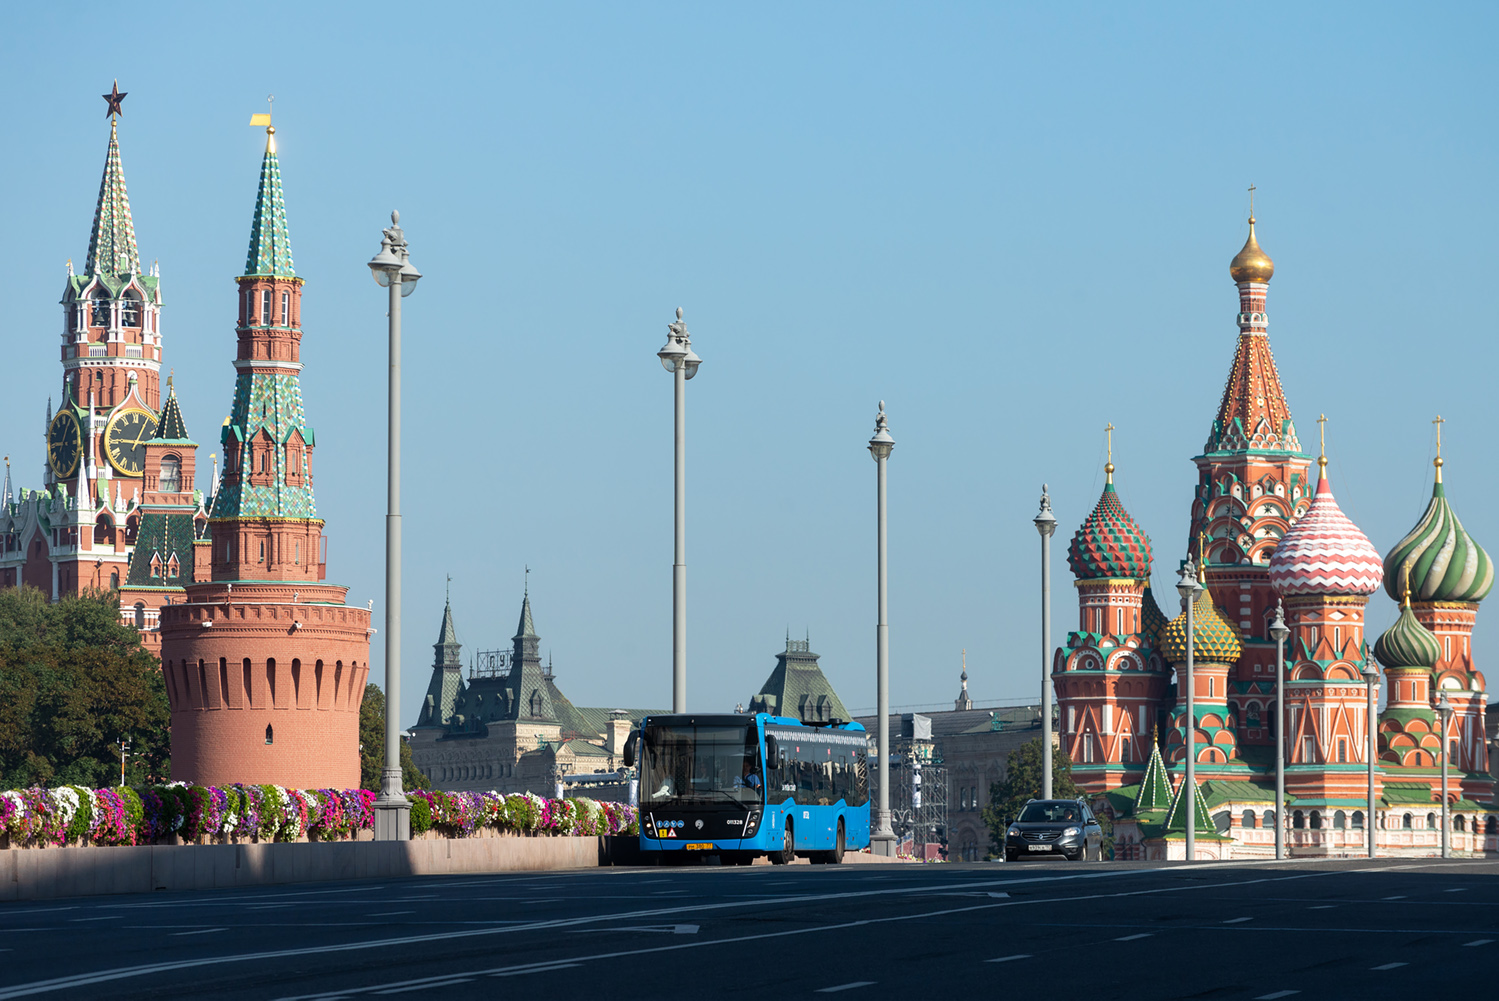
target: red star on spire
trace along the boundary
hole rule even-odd
[[[101,95],[108,103],[108,107],[106,115],[111,117],[122,113],[121,106],[123,100],[128,94],[119,91],[117,79],[113,82],[112,93]]]

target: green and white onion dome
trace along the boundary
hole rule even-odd
[[[1487,553],[1466,532],[1446,498],[1439,470],[1431,500],[1422,518],[1412,531],[1391,550],[1384,560],[1384,585],[1391,597],[1399,600],[1403,566],[1410,561],[1410,592],[1413,600],[1428,601],[1478,602],[1488,595],[1494,584],[1494,566]]]
[[[1193,653],[1195,661],[1233,664],[1240,658],[1241,646],[1239,635],[1222,616],[1213,604],[1210,590],[1203,587],[1194,610],[1193,630],[1195,635]],[[1167,662],[1172,664],[1183,663],[1186,659],[1186,613],[1185,610],[1162,629],[1160,635],[1160,648]]]
[[[1410,606],[1407,602],[1402,607],[1400,616],[1392,626],[1379,636],[1374,646],[1374,655],[1381,664],[1388,668],[1424,668],[1431,671],[1442,656],[1442,649],[1439,640],[1417,620]]]

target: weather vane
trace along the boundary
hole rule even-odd
[[[118,91],[118,83],[117,78],[113,83],[111,93],[102,95],[108,104],[106,115],[113,120],[118,115],[122,114],[121,105],[127,93]]]

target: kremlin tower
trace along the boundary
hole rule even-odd
[[[110,137],[86,255],[80,274],[69,260],[62,299],[61,358],[63,378],[55,409],[48,401],[43,489],[12,494],[8,471],[0,511],[0,586],[32,585],[53,599],[94,590],[119,589],[122,621],[140,629],[147,647],[155,648],[158,609],[192,579],[191,544],[206,522],[202,495],[193,489],[194,453],[173,402],[161,410],[162,304],[159,269],[142,270],[120,153],[118,122],[124,97],[116,85],[107,95]],[[134,554],[142,539],[150,549],[139,561]]]
[[[346,605],[347,587],[325,583],[322,527],[314,502],[312,461],[316,438],[304,415],[299,377],[301,279],[294,271],[273,126],[267,138],[245,272],[239,277],[236,378],[231,414],[220,432],[226,465],[210,511],[207,537],[194,543],[194,581],[186,587],[185,600],[162,609],[161,652],[172,707],[172,778],[200,784],[269,783],[305,788],[359,786],[358,715],[368,673],[370,610]]]

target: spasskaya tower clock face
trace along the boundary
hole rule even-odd
[[[112,466],[122,475],[136,477],[142,475],[145,455],[145,443],[155,437],[157,430],[157,418],[147,411],[138,409],[126,409],[115,414],[106,427],[104,434],[105,453]]]
[[[82,445],[80,423],[71,409],[64,408],[58,411],[49,426],[47,438],[48,460],[55,475],[60,479],[66,479],[74,473],[80,460]]]

